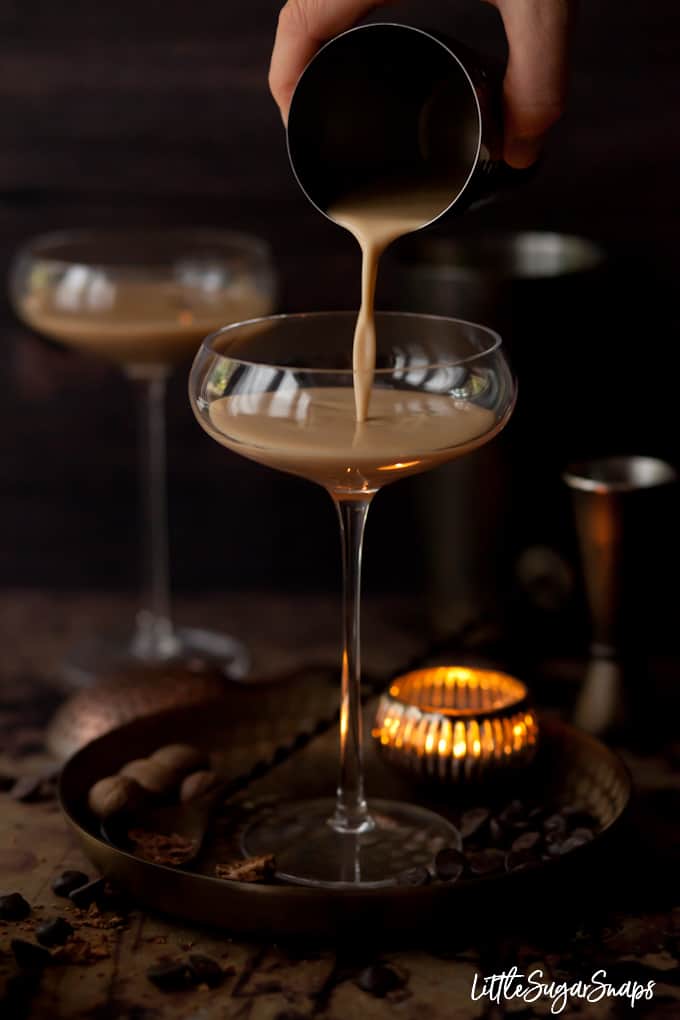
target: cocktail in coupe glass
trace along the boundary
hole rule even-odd
[[[245,854],[275,853],[280,877],[315,886],[390,884],[403,869],[426,861],[454,835],[449,824],[437,814],[407,803],[374,801],[368,806],[364,795],[360,690],[360,577],[363,531],[371,499],[383,485],[462,455],[486,443],[505,426],[514,405],[515,385],[498,335],[484,327],[452,319],[404,313],[377,313],[377,362],[367,421],[356,423],[351,360],[355,313],[316,313],[265,318],[229,327],[207,338],[196,356],[190,378],[190,400],[201,426],[222,445],[257,462],[307,478],[327,488],[339,513],[343,556],[343,640],[340,727],[340,773],[336,799],[283,804],[252,823],[243,836]]]
[[[94,683],[98,676],[131,664],[157,665],[209,659],[233,676],[244,675],[250,662],[246,648],[233,637],[195,628],[175,628],[171,616],[167,528],[164,401],[167,378],[177,365],[192,358],[204,336],[228,323],[271,312],[276,288],[267,244],[254,237],[227,231],[200,229],[162,229],[82,230],[42,235],[26,243],[14,257],[10,275],[10,294],[17,315],[35,331],[74,350],[100,356],[118,364],[139,389],[144,568],[145,580],[144,607],[138,614],[134,631],[127,635],[95,635],[74,650],[63,668],[67,679],[76,684]]]

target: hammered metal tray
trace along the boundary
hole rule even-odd
[[[539,796],[554,806],[575,804],[596,816],[602,827],[594,841],[533,869],[453,884],[437,883],[417,888],[395,886],[376,889],[316,889],[280,884],[244,884],[214,878],[214,853],[203,854],[192,872],[149,863],[107,843],[101,836],[98,822],[87,809],[87,791],[92,783],[117,771],[128,759],[147,756],[162,744],[188,740],[210,751],[220,750],[220,769],[230,776],[258,773],[241,798],[255,805],[267,799],[328,795],[334,787],[337,758],[337,731],[333,722],[334,693],[328,686],[307,684],[242,686],[218,701],[167,711],[129,723],[91,742],[68,761],[61,776],[61,805],[85,852],[101,873],[114,880],[142,905],[193,922],[207,923],[234,932],[268,938],[299,936],[344,937],[381,931],[397,935],[450,925],[452,916],[462,920],[487,902],[497,911],[550,893],[549,889],[572,884],[584,868],[591,874],[606,860],[609,846],[632,794],[629,773],[617,755],[590,736],[551,719],[542,718],[539,754],[521,781],[513,777],[511,795]],[[367,758],[367,783],[370,796],[411,799],[451,816],[464,802],[484,800],[490,794],[453,788],[436,791],[411,786],[386,766],[370,748]],[[367,722],[375,707],[367,706]]]

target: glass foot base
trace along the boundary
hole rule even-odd
[[[242,847],[246,856],[275,855],[277,876],[284,881],[316,887],[341,887],[345,886],[380,887],[397,884],[399,874],[416,865],[431,866],[436,853],[445,846],[460,848],[460,836],[457,829],[436,813],[410,804],[377,800],[370,802],[369,808],[374,824],[370,831],[358,835],[342,834],[333,829],[328,820],[335,812],[335,802],[329,799],[292,803],[274,807],[260,813],[243,834]]]
[[[161,665],[185,665],[190,668],[197,668],[203,663],[218,668],[227,678],[238,680],[246,676],[250,668],[251,661],[249,652],[245,645],[237,639],[229,635],[198,628],[187,628],[179,627],[172,633],[175,638],[173,653],[158,661],[136,655],[134,651],[134,638],[128,634],[103,634],[94,636],[80,643],[73,649],[62,666],[62,678],[68,687],[82,687],[93,686],[104,677],[128,668],[138,669],[146,665],[155,668]]]

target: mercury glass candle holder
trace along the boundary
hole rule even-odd
[[[475,782],[529,763],[535,754],[538,736],[537,716],[530,704],[527,687],[515,677],[494,670],[456,666],[441,666],[411,672],[395,679],[379,702],[373,736],[385,759],[417,779],[444,782]]]

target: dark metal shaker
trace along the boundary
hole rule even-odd
[[[523,178],[530,171],[514,170],[502,161],[502,114],[500,80],[495,82],[478,57],[463,46],[410,26],[379,22],[350,29],[323,45],[302,73],[292,97],[287,128],[288,151],[295,176],[308,199],[326,216],[333,201],[352,192],[406,181],[413,189],[445,184],[450,191],[450,203],[435,220],[452,210],[460,211]]]

